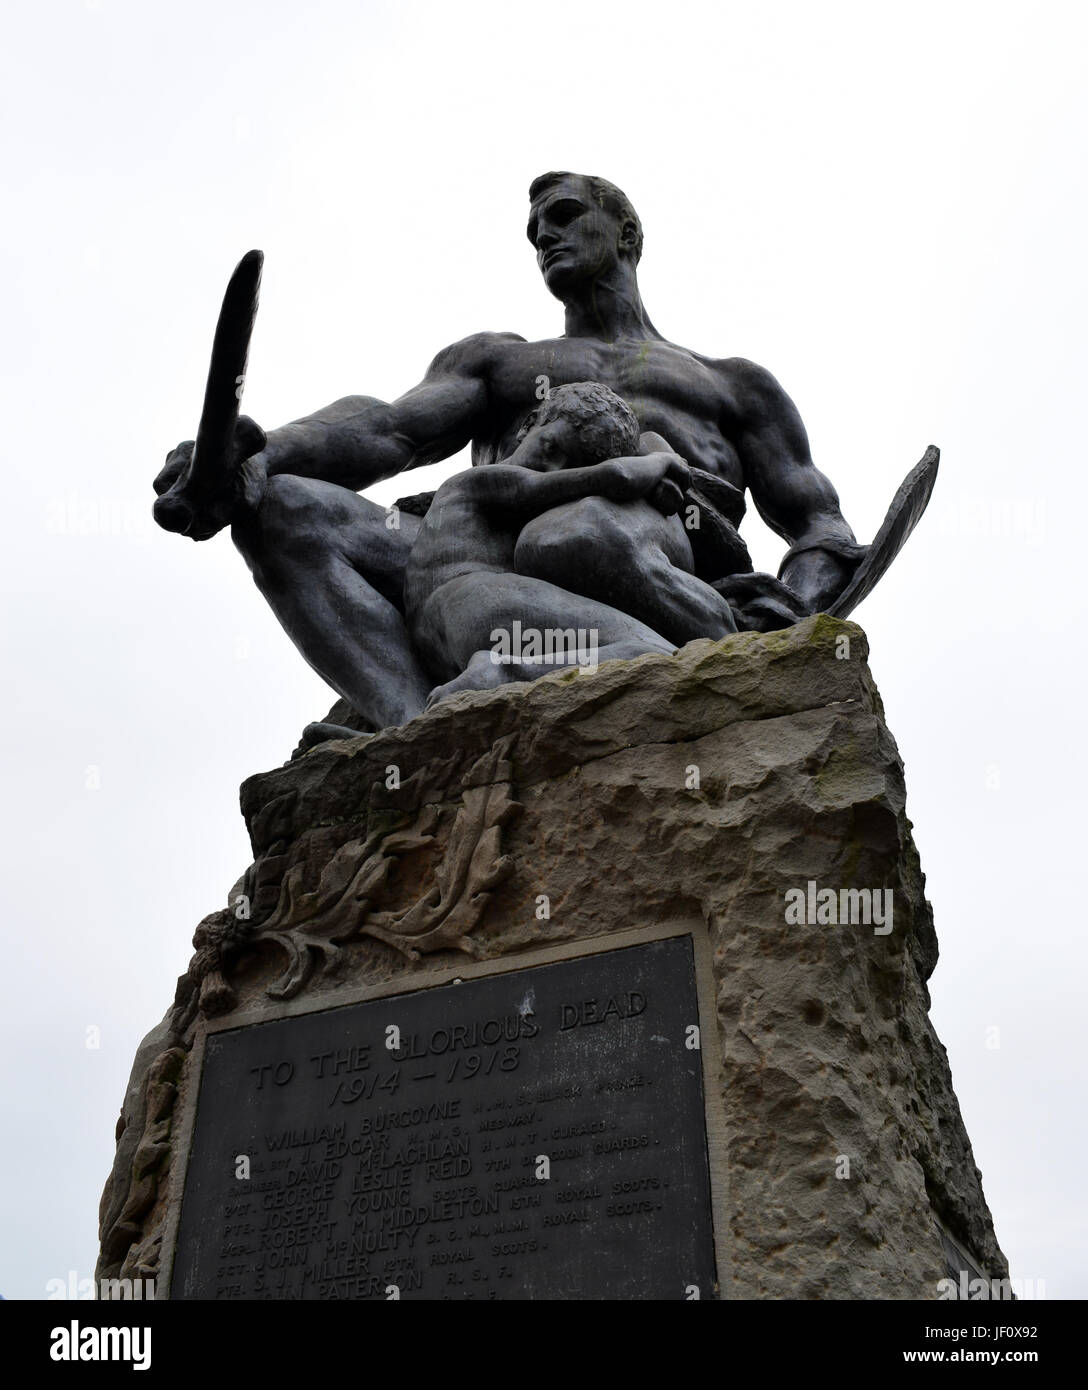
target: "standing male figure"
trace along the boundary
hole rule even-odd
[[[528,231],[545,283],[566,308],[563,336],[531,343],[513,333],[478,333],[439,352],[421,383],[391,404],[354,395],[270,433],[254,454],[259,432],[243,417],[239,424],[235,463],[212,506],[185,494],[191,442],[174,449],[156,481],[156,517],[166,528],[204,539],[227,522],[260,590],[305,659],[375,728],[400,724],[421,710],[433,683],[423,654],[412,649],[403,617],[403,574],[420,519],[403,512],[398,529],[387,526],[387,510],[357,495],[358,490],[413,468],[446,459],[471,443],[474,466],[512,455],[521,423],[537,403],[541,377],[552,387],[593,380],[612,388],[634,411],[649,450],[669,449],[741,492],[747,487],[762,517],[790,546],[779,576],[792,596],[786,620],[823,609],[844,589],[863,551],[841,514],[835,489],[812,462],[805,430],[795,407],[769,372],[741,358],[713,359],[670,343],[656,331],[643,306],[636,279],[643,229],[626,195],[604,179],[550,172],[531,184]],[[713,621],[714,609],[701,610],[698,586],[677,583],[675,557],[663,553],[657,533],[641,530],[637,512],[593,495],[567,504],[531,521],[518,542],[518,571],[618,608],[676,642]]]

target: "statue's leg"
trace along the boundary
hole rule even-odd
[[[630,657],[648,652],[671,653],[675,645],[626,612],[541,580],[517,574],[472,571],[441,585],[426,601],[416,619],[414,631],[421,647],[434,654],[435,669],[454,678],[442,690],[490,688],[507,681],[530,680],[583,658],[610,659],[599,655],[603,648],[617,647],[609,656]],[[543,649],[530,656],[513,648],[525,646],[529,631],[535,632]],[[501,651],[494,634],[505,637],[508,660],[492,662],[491,651]]]
[[[235,520],[231,535],[278,620],[307,662],[376,729],[401,724],[422,710],[432,684],[411,647],[401,608],[404,568],[420,519],[402,512],[396,515],[398,527],[387,526],[387,510],[345,489],[328,483],[282,474],[268,479],[257,505]]]
[[[646,502],[614,503],[597,496],[560,506],[532,520],[521,532],[515,552],[515,567],[520,574],[535,576],[623,610],[678,645],[700,638],[718,639],[737,630],[729,602],[692,573],[691,548],[679,517],[665,518]]]
[[[475,653],[462,673],[450,681],[438,686],[431,692],[428,702],[429,707],[450,696],[468,690],[478,691],[495,689],[505,684],[533,681],[556,670],[577,666],[591,670],[606,662],[614,660],[632,660],[649,652],[671,653],[672,645],[652,646],[639,639],[624,639],[600,645],[593,654],[595,658],[593,667],[587,667],[577,651],[558,656],[554,660],[533,666],[495,665],[491,648]]]

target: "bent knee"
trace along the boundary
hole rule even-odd
[[[285,556],[300,557],[316,553],[338,553],[350,559],[362,540],[387,546],[394,538],[385,534],[385,511],[346,489],[320,481],[286,474],[269,477],[262,497],[258,516],[263,545]]]
[[[319,521],[325,509],[319,494],[314,494],[312,481],[290,475],[276,475],[267,479],[258,514],[261,530],[266,542],[283,549],[308,533],[315,522]]]

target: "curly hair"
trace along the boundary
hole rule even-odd
[[[636,453],[641,431],[637,419],[625,401],[609,388],[597,382],[579,382],[558,387],[550,391],[545,399],[527,418],[520,429],[517,438],[519,444],[532,428],[557,419],[564,419],[577,430],[579,443],[584,451],[584,462],[592,463]]]

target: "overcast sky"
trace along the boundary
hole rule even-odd
[[[640,279],[649,314],[666,337],[712,356],[745,356],[770,368],[795,400],[859,539],[870,540],[899,481],[931,441],[943,450],[931,509],[878,591],[855,615],[870,636],[872,668],[907,769],[908,801],[941,943],[933,1010],[1011,1274],[1044,1283],[1049,1297],[1085,1297],[1085,1121],[1084,677],[1086,9],[1077,3],[594,3],[414,3],[11,0],[4,6],[2,316],[6,749],[4,965],[0,1014],[4,1140],[0,1162],[0,1294],[43,1298],[48,1280],[94,1272],[98,1197],[112,1161],[114,1125],[136,1045],[167,1009],[199,918],[218,907],[250,858],[236,793],[243,777],[279,764],[334,698],[282,635],[225,534],[200,547],[152,526],[150,483],[169,448],[195,431],[218,304],[232,265],[253,245],[267,254],[244,408],[269,428],[353,391],[390,399],[415,384],[438,349],[476,330],[559,333],[562,310],[541,285],[524,231],[529,180],[552,167],[603,174],[630,194],[647,231]],[[783,548],[751,512],[744,525],[758,567],[775,570]],[[379,501],[434,485],[464,458],[373,489]]]

